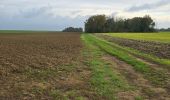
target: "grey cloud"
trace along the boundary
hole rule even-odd
[[[114,12],[110,15],[112,16],[116,16],[118,13],[119,12]]]
[[[77,18],[72,18],[66,17],[56,16],[56,18],[50,18],[47,16],[40,16],[29,18],[25,18],[21,16],[20,17],[16,17],[11,19],[9,18],[10,19],[4,18],[0,18],[0,22],[4,24],[0,24],[0,29],[6,29],[23,30],[59,30],[57,31],[64,29],[64,28],[69,26],[78,27],[82,27],[84,26],[83,22],[87,19],[87,16],[84,17],[80,16],[75,17]]]
[[[29,9],[25,10],[27,9],[23,10],[20,10],[20,15],[26,18],[28,18],[37,17],[46,13],[51,7],[49,6],[44,6],[46,7],[35,8]]]
[[[75,10],[77,11],[72,11],[71,14],[76,15],[82,12],[81,10]]]
[[[152,9],[156,8],[167,5],[168,4],[170,4],[170,1],[168,0],[161,0],[161,1],[154,3],[149,4],[145,4],[138,6],[133,6],[131,7],[127,10],[125,11],[131,12],[135,12],[139,11]]]
[[[68,26],[83,27],[84,22],[89,16],[106,12],[111,13],[111,10],[116,11],[111,14],[111,16],[115,16],[124,11],[123,9],[127,7],[131,4],[142,4],[139,6],[134,6],[128,9],[129,13],[133,12],[134,11],[138,11],[148,9],[154,9],[154,8],[163,6],[169,3],[170,1],[170,0],[161,0],[163,1],[150,4],[158,0],[141,0],[144,2],[140,2],[140,0],[129,0],[131,1],[125,0],[109,0],[105,1],[101,0],[84,0],[86,1],[80,0],[29,0],[0,0],[0,23],[4,23],[0,25],[0,29],[17,29],[44,30],[60,30]],[[169,14],[164,12],[165,16]],[[166,26],[163,24],[161,24],[161,26]],[[154,11],[152,11],[148,13],[152,13]],[[162,14],[162,11],[158,11],[156,12],[161,12]],[[163,10],[165,9],[161,9],[159,10]]]

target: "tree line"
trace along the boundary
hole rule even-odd
[[[81,28],[67,27],[69,28],[66,28],[62,31],[65,32],[83,32],[83,29]]]
[[[152,18],[148,15],[146,15],[143,17],[136,17],[129,19],[131,18],[127,19],[111,17],[108,17],[104,15],[94,15],[96,16],[91,16],[87,21],[86,19],[85,26],[85,32],[90,33],[98,33],[115,32],[154,32],[155,30],[155,23]]]
[[[159,28],[159,31],[164,32],[170,32],[170,28],[166,28],[165,30],[165,28],[161,28],[160,30]]]

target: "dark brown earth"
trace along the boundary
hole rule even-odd
[[[80,34],[72,33],[74,34],[68,34],[64,33],[60,34],[56,33],[57,34],[53,33],[45,34],[47,33],[41,34],[27,34],[23,35],[24,33],[23,34],[13,35],[0,35],[0,64],[1,68],[0,73],[1,71],[1,76],[6,76],[11,72],[15,73],[23,71],[28,67],[35,68],[47,68],[51,67],[65,64],[65,65],[70,63],[73,59],[75,60],[82,46],[80,38]]]
[[[85,70],[77,64],[81,57],[82,42],[79,33],[53,33],[33,33],[11,34],[13,33],[5,34],[0,34],[0,100],[36,100],[49,99],[51,100],[55,98],[64,99],[63,94],[68,94],[68,98],[75,98],[74,93],[78,91],[75,90],[83,87],[85,83],[85,77],[88,77],[88,73],[85,73],[86,70]],[[78,69],[84,70],[80,72]],[[80,74],[82,79],[79,79]]]
[[[126,39],[122,38],[113,37],[105,35],[99,34],[95,34],[98,36],[111,42],[113,42],[122,46],[129,47],[140,51],[148,54],[154,55],[160,58],[170,59],[170,44],[165,43],[151,42],[139,40]]]

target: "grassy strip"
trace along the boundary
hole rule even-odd
[[[123,47],[119,45],[112,42],[113,43],[109,43],[109,44],[114,46],[115,47],[125,51],[125,52],[129,52],[131,54],[141,57],[154,62],[162,65],[166,65],[163,67],[165,67],[169,68],[170,66],[170,60],[168,59],[163,59],[159,58],[156,56],[148,54],[146,54],[132,48],[127,47]]]
[[[163,87],[161,86],[166,86],[168,77],[167,75],[160,71],[155,70],[151,68],[145,63],[136,59],[135,57],[131,55],[127,52],[123,51],[122,49],[118,48],[115,46],[111,45],[111,43],[104,40],[102,40],[94,36],[90,35],[85,35],[90,41],[98,46],[103,50],[111,55],[115,56],[123,61],[124,61],[129,64],[133,66],[136,71],[143,73],[145,77],[149,80],[155,85],[159,86]]]
[[[132,89],[125,80],[123,76],[122,76],[117,72],[113,69],[111,65],[107,63],[102,60],[101,61],[102,54],[103,56],[103,51],[102,51],[98,48],[96,46],[92,45],[92,41],[91,40],[87,35],[83,35],[82,38],[84,41],[87,47],[88,48],[84,51],[84,55],[86,59],[87,58],[84,62],[85,65],[90,66],[90,67],[92,71],[92,76],[90,82],[92,86],[93,89],[101,96],[106,99],[111,100],[116,99],[116,93],[120,92],[121,91],[127,91]]]
[[[146,54],[134,49],[127,47],[121,47],[117,45],[119,47],[130,53],[140,57],[142,57],[149,60],[162,65],[166,65],[164,67],[170,68],[170,60],[168,59],[162,59],[157,57],[153,55]],[[116,45],[115,43],[114,45]]]

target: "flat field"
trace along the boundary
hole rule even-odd
[[[40,100],[44,99],[51,100],[143,100],[147,99],[152,100],[170,100],[170,68],[169,43],[159,39],[153,41],[136,39],[127,38],[128,34],[124,39],[122,32],[122,37],[113,36],[116,34],[90,34],[49,32],[17,31],[1,31],[0,34],[0,98],[3,100]],[[154,36],[158,38],[155,34],[164,37],[165,33],[152,33],[154,38]],[[158,52],[152,52],[156,50]],[[151,33],[149,33],[148,37]]]
[[[52,99],[53,95],[57,95],[54,93],[59,91],[54,89],[63,87],[67,89],[67,82],[64,83],[65,79],[62,77],[69,76],[71,72],[73,64],[78,60],[81,53],[82,44],[79,33],[65,33],[59,34],[61,33],[47,32],[39,33],[35,32],[17,33],[8,33],[0,34],[0,90],[0,96],[1,100],[4,99],[12,100],[17,99],[15,100],[22,99],[48,99]],[[61,77],[61,82],[60,80]]]
[[[140,40],[153,41],[166,43],[170,43],[170,32],[161,32],[159,33],[109,33],[108,35],[115,37],[124,38],[129,39]]]

